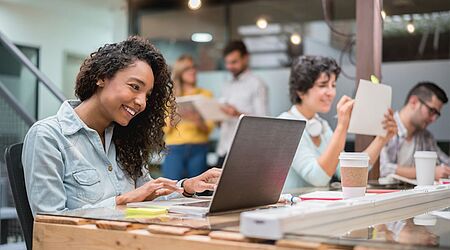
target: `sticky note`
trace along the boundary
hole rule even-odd
[[[370,75],[372,76],[370,78],[372,83],[379,84],[380,82],[378,78],[374,75]]]
[[[168,213],[168,211],[167,207],[163,207],[153,206],[155,207],[135,208],[126,208],[126,217],[129,218],[149,218],[156,217],[164,215]]]

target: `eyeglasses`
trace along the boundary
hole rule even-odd
[[[438,117],[436,118],[440,117],[441,113],[435,108],[431,107],[420,98],[418,98],[419,102],[425,106],[428,110],[430,114],[434,116],[435,115]]]

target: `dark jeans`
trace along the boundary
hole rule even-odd
[[[175,180],[179,180],[184,178],[188,178],[196,176],[202,173],[207,170],[207,166],[206,157],[208,150],[208,144],[184,144],[180,145],[168,145],[168,154],[166,157],[162,166],[162,173],[164,177]]]

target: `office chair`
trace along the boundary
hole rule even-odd
[[[32,244],[33,224],[34,220],[29,203],[27,196],[26,188],[25,184],[23,168],[21,159],[23,143],[20,143],[9,146],[5,152],[5,157],[6,163],[9,182],[11,187],[17,212],[27,248],[27,249],[32,250]]]

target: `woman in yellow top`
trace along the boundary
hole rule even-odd
[[[214,122],[203,120],[201,116],[196,112],[178,109],[177,111],[180,119],[177,123],[175,127],[171,126],[169,122],[165,128],[166,142],[168,149],[168,153],[163,164],[162,169],[163,176],[170,179],[179,179],[192,177],[202,173],[207,170],[206,156],[208,151],[208,143],[209,135],[214,127]],[[175,63],[173,69],[172,76],[174,83],[174,92],[177,97],[191,95],[202,95],[208,98],[212,98],[212,94],[210,91],[196,87],[196,69],[192,57],[188,55],[182,55]]]

